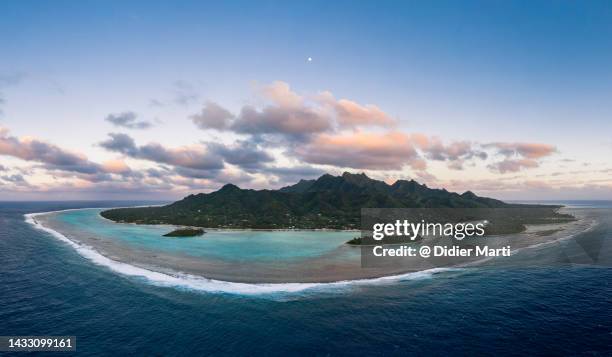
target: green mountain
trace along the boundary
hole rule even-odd
[[[370,178],[363,174],[353,174],[346,172],[341,176],[324,175],[315,180],[301,180],[297,184],[276,190],[261,190],[243,189],[231,184],[227,184],[217,191],[208,194],[202,193],[187,196],[181,200],[165,206],[157,207],[122,208],[103,211],[100,215],[114,221],[147,224],[168,224],[215,228],[250,228],[271,229],[288,228],[311,229],[323,228],[336,229],[360,229],[360,208],[411,208],[430,207],[477,208],[499,208],[515,206],[490,198],[480,197],[469,191],[462,194],[450,192],[444,189],[432,189],[413,180],[400,180],[391,185]]]

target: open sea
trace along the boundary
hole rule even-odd
[[[262,294],[240,289],[201,289],[188,284],[162,283],[138,274],[125,274],[83,256],[71,245],[27,222],[23,214],[78,208],[140,205],[144,202],[0,202],[0,335],[77,335],[77,356],[126,355],[164,356],[183,355],[486,355],[566,355],[611,356],[612,349],[612,202],[565,201],[572,207],[596,208],[601,222],[594,229],[572,238],[584,246],[596,246],[598,264],[568,264],[562,261],[537,267],[524,264],[500,265],[409,274],[402,278],[368,284],[343,284],[311,289],[275,289]],[[553,261],[563,255],[558,244],[525,251],[525,260]],[[274,252],[280,256],[302,252],[317,254],[318,245],[303,244],[302,249]],[[236,254],[229,241],[216,252],[201,251],[196,254]],[[251,259],[266,260],[264,254]]]

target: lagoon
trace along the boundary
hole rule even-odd
[[[309,230],[243,230],[209,229],[205,235],[186,238],[163,237],[178,227],[167,225],[144,225],[112,222],[99,215],[103,208],[91,208],[43,213],[32,217],[42,227],[56,233],[92,255],[99,255],[98,260],[114,266],[122,264],[139,269],[146,275],[162,273],[174,277],[186,275],[198,279],[210,279],[222,282],[258,284],[300,284],[341,283],[402,277],[413,272],[450,267],[446,262],[442,265],[436,265],[425,259],[390,258],[379,264],[362,266],[362,247],[347,245],[347,241],[360,233],[352,231]],[[527,232],[489,241],[491,246],[512,243],[513,248],[522,248],[563,238],[587,229],[590,223],[588,219],[579,219],[558,229],[551,234],[541,235],[537,233],[547,227],[533,228]],[[461,260],[462,265],[469,260]]]

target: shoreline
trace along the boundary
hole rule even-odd
[[[36,217],[51,214],[82,209],[68,209],[62,210],[24,214],[25,221],[40,230],[47,232],[57,239],[69,245],[76,250],[78,254],[97,265],[105,267],[124,276],[143,277],[154,285],[190,288],[200,291],[254,295],[284,293],[295,293],[318,289],[347,287],[361,285],[368,285],[412,279],[428,278],[435,274],[447,271],[456,271],[461,269],[452,267],[444,268],[435,268],[418,271],[413,271],[381,276],[374,276],[365,278],[328,281],[298,282],[277,282],[231,281],[221,280],[200,275],[131,262],[129,263],[113,259],[108,257],[92,247],[69,238],[64,234],[41,223]],[[88,210],[99,208],[83,208]]]
[[[332,229],[328,228],[310,229],[295,229],[287,228],[269,229],[247,228],[225,228],[207,227],[183,225],[161,224],[134,223],[130,222],[118,222],[107,218],[99,214],[99,216],[103,219],[116,224],[136,225],[149,226],[172,227],[200,228],[205,230],[214,231],[241,232],[243,231],[278,232],[288,231],[295,232],[362,232],[358,229]],[[107,208],[99,207],[83,208],[86,209],[104,209],[127,208],[154,207],[159,207],[164,205],[144,205],[142,206],[128,206]],[[44,212],[45,213],[54,213],[73,210],[80,210],[78,209],[67,209],[63,210]]]
[[[135,225],[145,226],[164,227],[175,227],[196,228],[200,228],[209,231],[216,231],[239,232],[247,231],[270,232],[281,232],[285,231],[296,232],[343,232],[361,232],[361,230],[355,229],[332,229],[328,228],[310,229],[303,229],[281,228],[270,229],[254,228],[224,228],[196,226],[183,225],[161,224],[134,223],[130,222],[122,222],[114,221],[103,216],[99,214],[100,217],[106,220],[116,224]],[[97,208],[88,208],[91,209],[99,209]]]
[[[361,265],[338,267],[330,266],[332,273],[326,278],[320,274],[316,280],[287,281],[280,278],[263,274],[264,278],[258,279],[248,277],[252,267],[258,267],[255,263],[249,266],[249,270],[245,270],[244,276],[228,274],[214,263],[203,261],[197,266],[188,258],[182,258],[161,253],[134,255],[130,256],[127,252],[113,255],[112,249],[106,252],[76,239],[69,238],[67,234],[47,226],[38,217],[67,211],[101,209],[97,208],[70,209],[26,214],[26,221],[36,228],[47,232],[62,241],[66,242],[85,258],[98,265],[104,266],[122,275],[144,277],[153,284],[188,287],[197,290],[247,294],[295,292],[317,288],[376,284],[430,276],[441,271],[462,270],[462,264],[448,267],[422,269],[418,270],[397,266],[392,269],[357,269]],[[522,247],[518,247],[512,254],[521,250],[555,242],[564,239],[572,238],[575,234]],[[165,267],[159,266],[158,261],[163,261],[170,266]],[[470,263],[470,265],[478,264],[478,260]],[[306,271],[312,275],[313,271]],[[300,276],[303,280],[306,275]],[[127,257],[120,254],[128,254]],[[333,279],[333,275],[339,278]],[[115,224],[112,220],[107,220]]]

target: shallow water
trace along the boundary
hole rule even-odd
[[[98,214],[104,209],[89,209],[66,211],[55,214],[53,218],[60,223],[61,227],[77,234],[90,234],[118,241],[132,248],[154,251],[169,252],[197,257],[248,262],[265,262],[283,260],[301,260],[324,255],[341,248],[345,242],[360,234],[359,232],[325,231],[264,231],[242,230],[208,230],[204,236],[184,238],[162,237],[167,233],[177,227],[167,226],[141,225],[131,224],[118,224],[103,218]]]
[[[342,231],[243,231],[211,230],[203,236],[186,238],[162,237],[176,227],[169,226],[154,226],[114,223],[99,216],[100,209],[84,209],[33,215],[28,218],[39,227],[70,243],[75,242],[81,253],[98,262],[116,267],[123,262],[122,271],[126,270],[126,264],[136,268],[165,273],[183,278],[209,278],[223,281],[257,283],[277,283],[338,281],[360,277],[379,276],[376,271],[366,272],[360,270],[360,249],[343,244],[359,233]]]
[[[101,209],[82,209],[31,215],[38,227],[48,230],[59,238],[80,244],[79,251],[98,263],[112,267],[119,272],[133,274],[136,268],[141,275],[147,271],[151,279],[166,282],[179,276],[183,280],[189,280],[191,286],[202,285],[198,278],[206,278],[221,281],[259,284],[264,283],[315,283],[334,282],[343,283],[354,280],[374,280],[381,277],[388,279],[403,278],[409,273],[459,266],[459,258],[453,265],[439,264],[432,260],[397,258],[384,259],[379,266],[363,268],[361,264],[361,248],[344,244],[360,233],[341,231],[288,231],[210,230],[204,236],[184,238],[163,237],[163,235],[177,227],[115,223],[100,216]],[[514,250],[566,238],[589,229],[592,223],[590,217],[585,218],[585,211],[573,212],[581,220],[560,226],[563,230],[550,235],[540,236],[533,232],[551,227],[536,226],[524,233],[497,238],[488,236],[487,243],[490,247],[511,245]],[[157,273],[165,273],[163,277]]]

